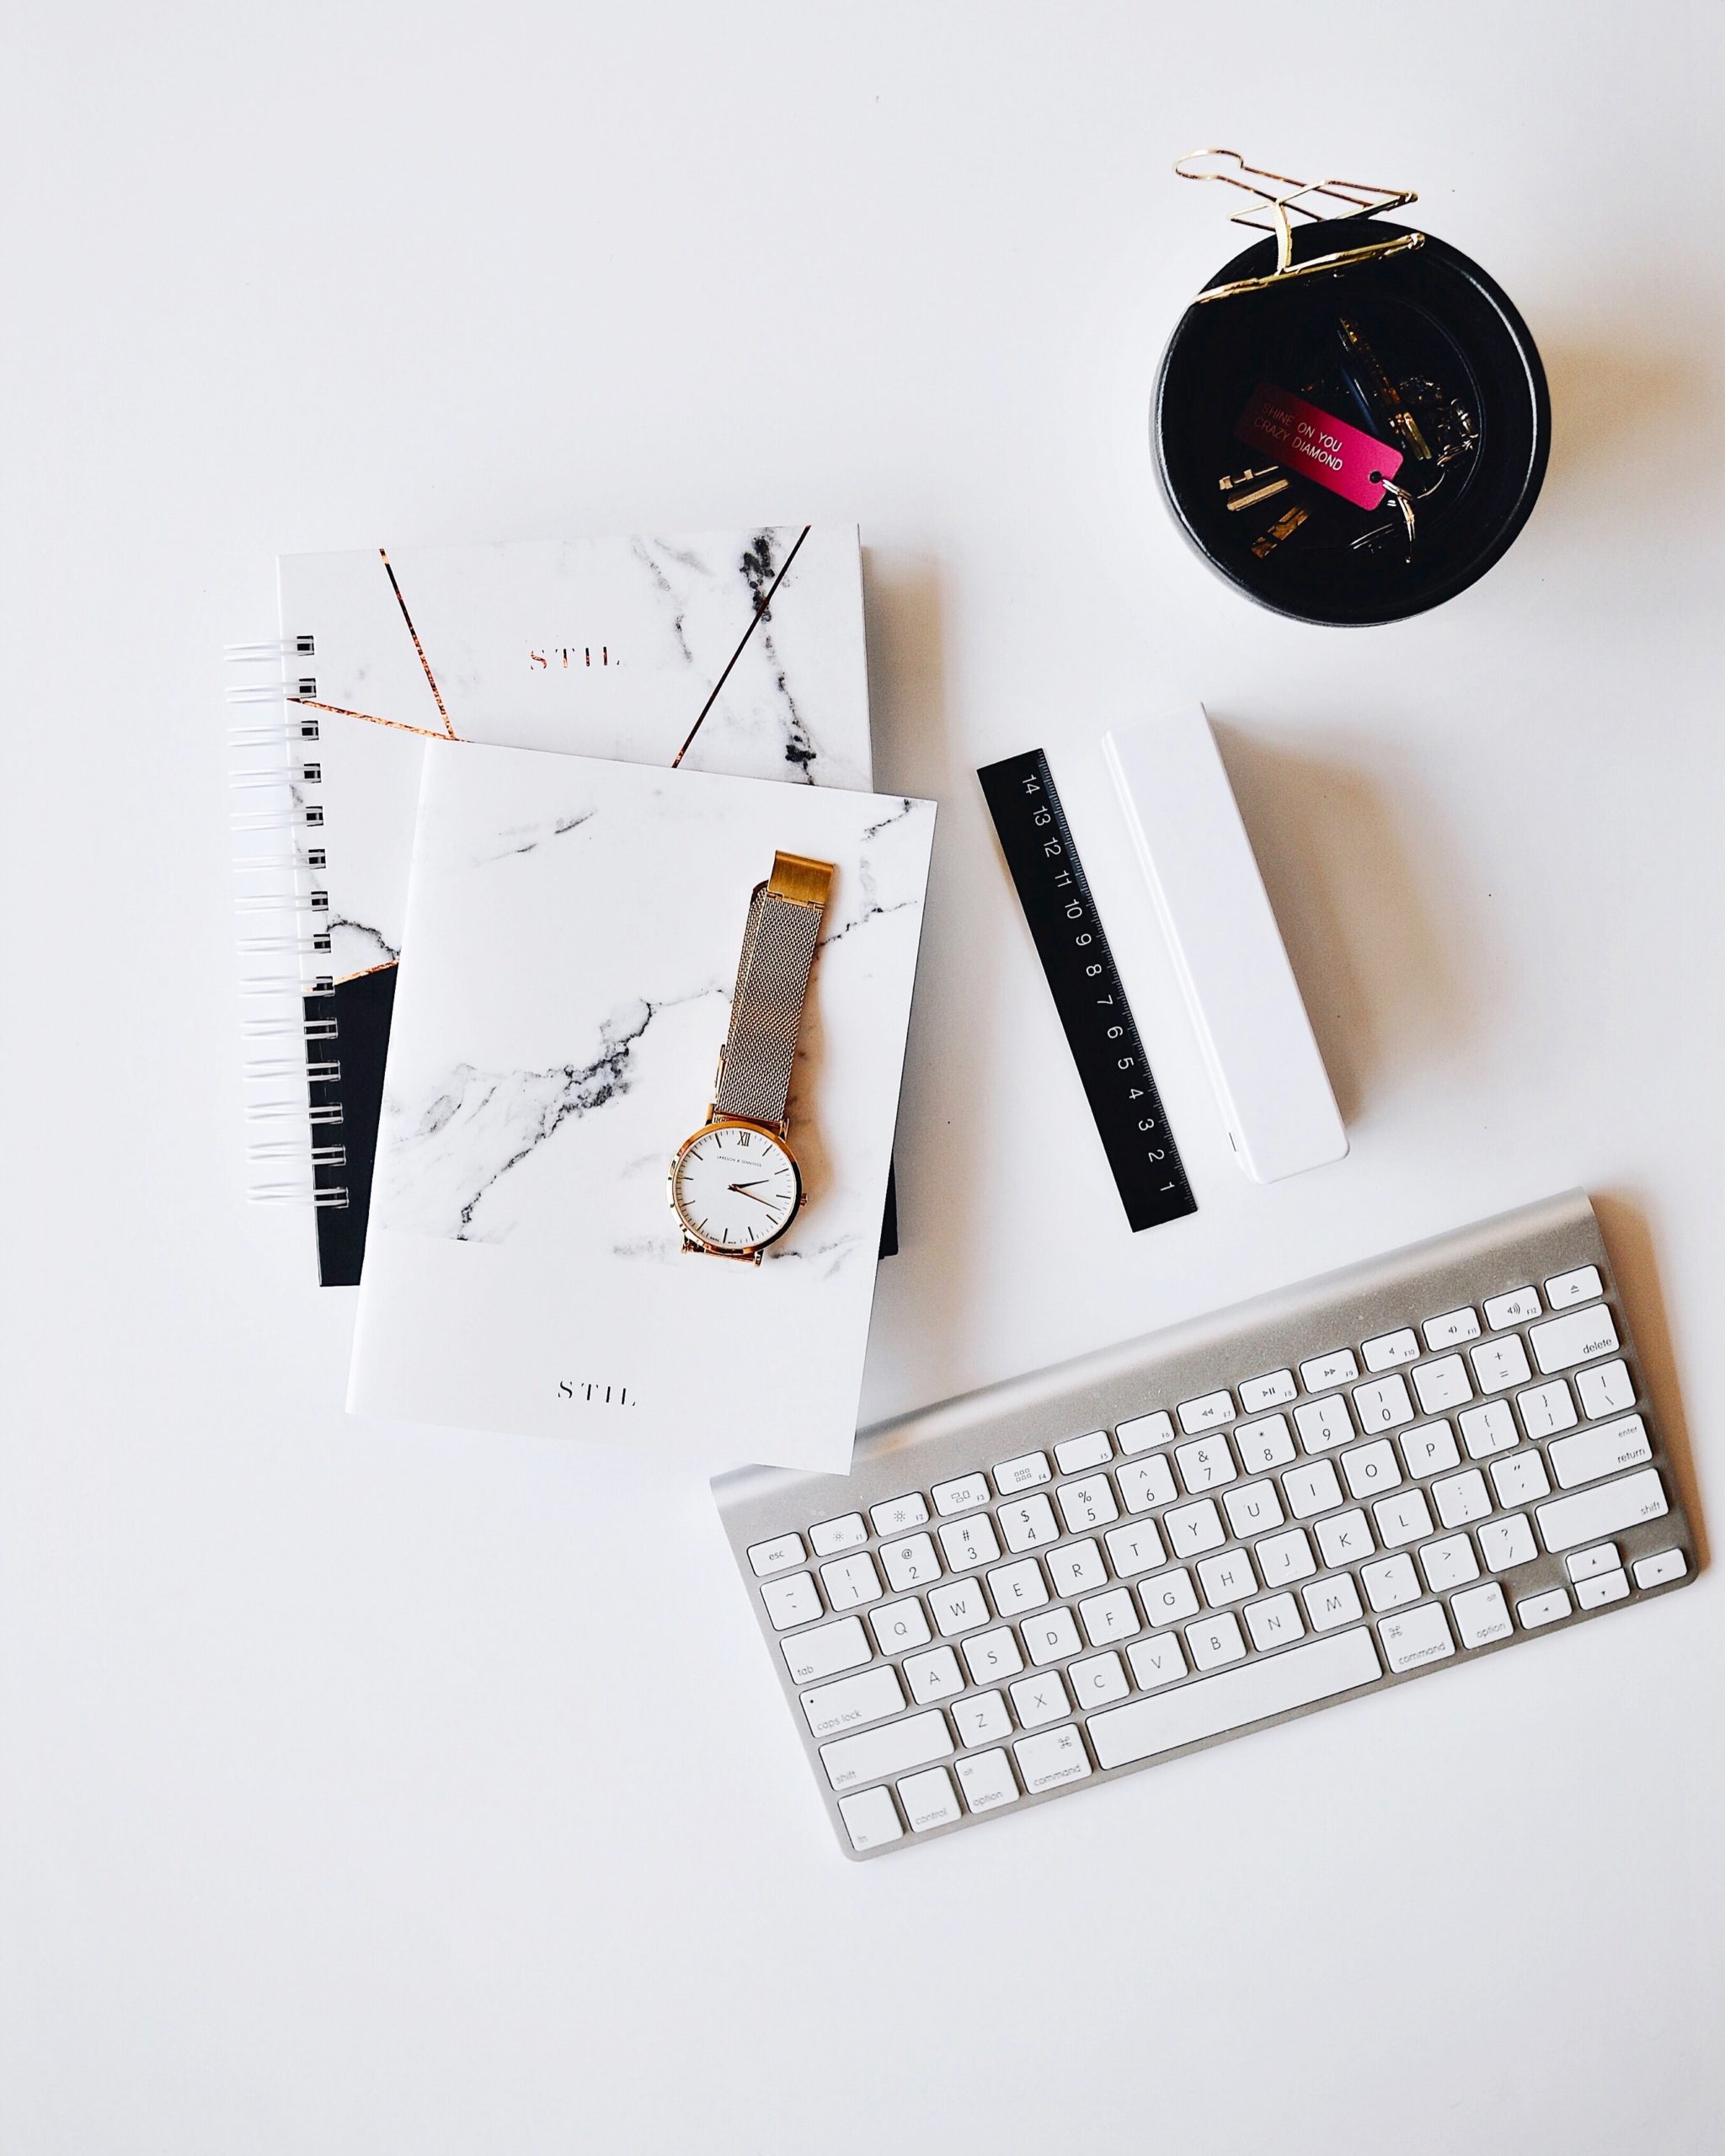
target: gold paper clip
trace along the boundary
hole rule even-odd
[[[1199,303],[1266,287],[1285,280],[1326,271],[1415,248],[1423,244],[1423,234],[1403,232],[1377,242],[1338,250],[1296,264],[1292,260],[1295,215],[1313,222],[1361,217],[1401,206],[1418,199],[1413,191],[1389,189],[1332,179],[1312,183],[1247,165],[1237,151],[1207,148],[1178,159],[1173,170],[1184,179],[1218,180],[1243,190],[1254,198],[1252,206],[1231,214],[1231,221],[1274,234],[1277,247],[1276,267],[1268,274],[1215,286],[1198,295]]]

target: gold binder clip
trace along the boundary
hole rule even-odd
[[[1418,232],[1400,233],[1379,241],[1340,249],[1295,264],[1293,260],[1294,216],[1311,223],[1364,217],[1416,201],[1414,191],[1389,189],[1332,179],[1311,183],[1248,165],[1237,151],[1212,148],[1190,153],[1175,161],[1174,171],[1184,179],[1221,181],[1252,196],[1252,205],[1233,213],[1230,221],[1271,233],[1276,240],[1277,261],[1271,273],[1214,286],[1197,296],[1200,303],[1418,248],[1424,237]]]

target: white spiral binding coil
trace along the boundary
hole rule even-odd
[[[341,1064],[331,1048],[339,1033],[332,1001],[319,1013],[319,999],[333,998],[334,981],[324,965],[331,949],[328,893],[320,884],[327,855],[308,835],[323,826],[317,717],[293,699],[316,696],[313,636],[227,646],[229,774],[233,798],[235,905],[244,1043],[281,1044],[273,1052],[248,1054],[243,1064],[246,1123],[258,1130],[248,1144],[249,1196],[258,1203],[346,1207],[348,1189],[330,1175],[345,1166],[345,1145],[327,1134],[342,1124],[340,1102],[312,1096],[339,1084]]]

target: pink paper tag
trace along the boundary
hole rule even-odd
[[[1258,387],[1235,429],[1236,437],[1248,446],[1268,456],[1290,472],[1300,473],[1360,508],[1376,509],[1385,499],[1383,482],[1395,478],[1403,459],[1402,452],[1294,394],[1266,382]]]

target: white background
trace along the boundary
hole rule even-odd
[[[615,1458],[344,1418],[350,1298],[312,1287],[307,1225],[243,1203],[218,647],[271,629],[276,550],[857,517],[866,536],[880,779],[943,803],[899,1151],[905,1251],[882,1273],[868,1390],[872,1413],[921,1402],[1579,1182],[1603,1196],[1662,1409],[1720,1504],[1719,852],[1717,11],[1697,5],[941,5],[121,8],[18,13],[5,32],[4,636],[9,872],[6,1422],[0,1490],[0,2106],[9,2156],[866,2151],[1701,2151],[1720,2117],[1722,1624],[1717,1585],[864,1868],[837,1858],[703,1491],[652,1492]],[[1191,291],[1233,248],[1215,195],[1171,178],[1174,155],[1220,140],[1274,163],[1415,184],[1423,219],[1503,280],[1545,350],[1557,411],[1551,474],[1528,532],[1485,583],[1432,616],[1381,632],[1303,628],[1251,609],[1184,551],[1151,487],[1145,414],[1158,350]],[[1347,1163],[1267,1191],[1232,1168],[1099,769],[1105,727],[1196,695],[1227,723],[1242,794],[1352,1128]],[[978,801],[974,766],[1039,741],[1054,753],[1202,1201],[1187,1226],[1127,1235]]]

